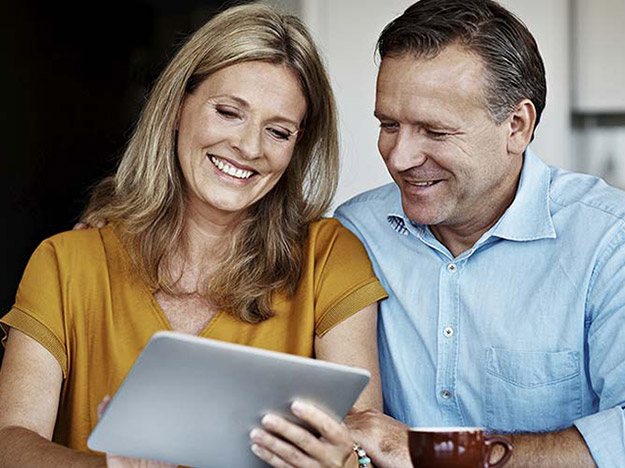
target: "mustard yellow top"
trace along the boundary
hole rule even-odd
[[[96,407],[106,394],[113,395],[152,335],[159,330],[172,330],[168,320],[147,286],[133,269],[129,255],[111,226],[105,228],[66,232],[47,239],[36,249],[28,264],[18,289],[15,305],[0,321],[6,334],[9,326],[18,329],[42,344],[59,361],[64,377],[59,409],[53,440],[71,448],[87,451],[86,441],[97,420]],[[311,357],[315,335],[321,336],[335,325],[367,306],[386,297],[386,293],[374,275],[367,254],[357,238],[335,220],[326,219],[311,224],[301,279],[293,298],[277,295],[273,303],[276,316],[258,324],[244,323],[223,312],[218,312],[199,336]]]

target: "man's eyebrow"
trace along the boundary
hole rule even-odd
[[[381,120],[393,120],[393,119],[378,111],[374,110],[373,115],[376,119]]]
[[[451,132],[459,132],[459,127],[455,125],[451,125],[451,123],[445,122],[439,119],[428,119],[424,120],[411,122],[412,124],[427,128],[435,128]],[[374,111],[373,116],[380,121],[387,121],[396,122],[396,119],[388,116],[382,112]]]

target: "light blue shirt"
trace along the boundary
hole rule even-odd
[[[367,249],[375,271],[390,296],[380,306],[378,337],[385,412],[411,426],[483,426],[498,432],[534,432],[553,431],[575,425],[582,434],[598,466],[625,467],[625,197],[625,193],[608,186],[601,179],[549,167],[527,149],[516,198],[498,222],[467,251],[455,258],[433,235],[427,226],[410,223],[403,210],[398,186],[390,184],[355,197],[338,208],[335,216],[359,237]]]

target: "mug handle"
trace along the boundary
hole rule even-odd
[[[487,448],[487,453],[484,468],[499,468],[506,464],[509,460],[512,454],[513,448],[511,442],[507,437],[498,435],[490,435],[486,434],[484,442]],[[490,464],[490,456],[494,445],[501,445],[504,449],[504,453],[502,457],[494,464]]]

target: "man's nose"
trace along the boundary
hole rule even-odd
[[[250,121],[239,127],[232,139],[232,146],[240,153],[243,158],[251,160],[259,158],[262,154],[262,135],[263,129],[258,125]]]
[[[414,167],[418,167],[425,163],[427,157],[423,149],[424,145],[423,138],[418,131],[404,127],[399,129],[387,153],[386,160],[386,164],[391,167],[396,171],[404,171]]]

